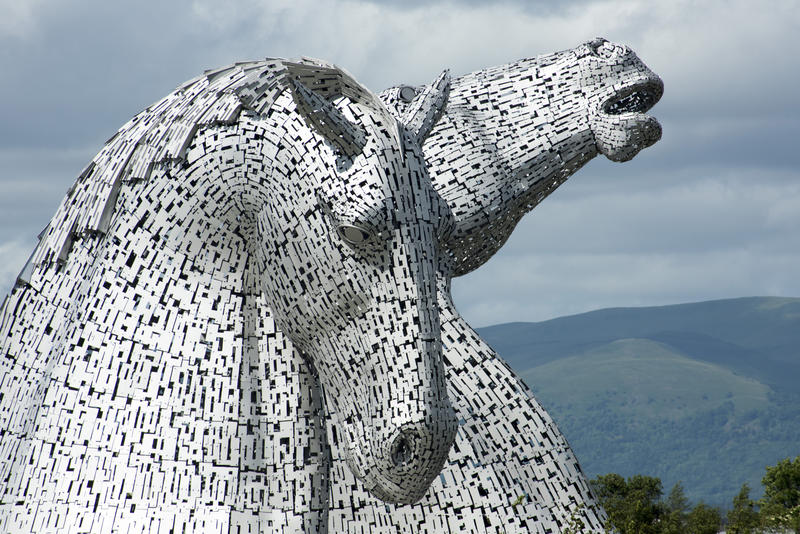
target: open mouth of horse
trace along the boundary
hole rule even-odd
[[[619,115],[627,113],[645,113],[651,109],[660,99],[663,94],[663,84],[660,79],[649,78],[620,89],[604,102],[601,106],[602,112],[608,115]]]
[[[612,93],[603,100],[594,116],[590,119],[592,129],[599,152],[605,155],[612,161],[628,161],[644,148],[650,146],[660,139],[662,130],[660,125],[654,117],[646,114],[659,100],[663,93],[663,82],[655,75],[644,75],[631,80],[620,88],[614,88]]]

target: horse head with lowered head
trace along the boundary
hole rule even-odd
[[[452,228],[452,214],[431,185],[420,147],[446,104],[450,78],[444,72],[400,120],[345,71],[307,58],[297,62],[277,60],[240,64],[192,80],[127,123],[85,169],[44,232],[3,311],[3,376],[10,389],[0,400],[9,425],[3,437],[3,499],[24,527],[35,525],[35,508],[104,517],[120,506],[145,507],[153,498],[169,507],[191,507],[196,518],[230,508],[264,509],[286,492],[305,496],[318,528],[324,530],[330,461],[325,427],[331,427],[353,473],[375,497],[394,504],[419,501],[445,463],[458,426],[446,389],[437,299],[438,284],[449,277],[449,259],[438,251]],[[183,475],[192,487],[208,486],[202,465],[215,470],[218,500],[190,501],[178,483],[151,490],[150,497],[126,486],[126,473],[176,473],[165,465],[194,465],[197,473]],[[104,505],[98,509],[78,494],[53,489],[72,477]],[[125,457],[115,476],[86,475],[83,469]],[[53,465],[29,461],[44,443],[52,443],[51,457],[67,459]],[[305,364],[319,386],[294,378]],[[72,436],[70,429],[96,427],[105,430]],[[272,455],[286,439],[292,449],[279,458]],[[299,387],[315,398],[299,406]],[[78,445],[89,448],[78,459],[71,451]]]
[[[261,273],[261,286],[280,327],[312,363],[343,436],[349,467],[374,495],[388,502],[412,503],[420,499],[444,465],[458,425],[446,390],[437,299],[437,280],[449,278],[447,257],[438,253],[453,224],[449,209],[432,187],[420,146],[446,103],[449,81],[446,72],[429,87],[425,96],[398,121],[388,113],[380,101],[365,90],[352,100],[342,97],[333,105],[302,85],[301,74],[291,80],[292,93],[299,112],[329,144],[315,149],[317,157],[307,157],[310,146],[294,144],[276,152],[274,162],[289,171],[270,178],[266,198],[252,213],[255,234],[254,258]],[[246,177],[258,183],[261,177]]]

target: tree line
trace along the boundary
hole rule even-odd
[[[750,487],[745,482],[733,500],[731,508],[727,513],[701,502],[691,506],[680,483],[676,484],[665,497],[663,493],[661,480],[657,477],[638,475],[625,478],[615,473],[600,475],[590,481],[602,505],[608,513],[607,530],[621,534],[716,534],[724,529],[727,534],[788,533],[800,534],[800,455],[793,460],[788,458],[773,466],[767,466],[762,482],[765,496],[758,500],[750,499]],[[581,532],[579,525],[569,525],[570,532]]]

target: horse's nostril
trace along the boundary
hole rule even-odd
[[[415,442],[418,436],[412,432],[403,432],[394,441],[391,448],[391,460],[396,467],[402,467],[406,465],[412,460]]]

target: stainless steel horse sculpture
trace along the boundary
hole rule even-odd
[[[555,532],[581,522],[585,531],[601,531],[603,519],[568,444],[526,386],[459,316],[450,298],[450,279],[483,264],[503,243],[520,217],[598,152],[625,161],[661,136],[657,121],[642,114],[660,98],[661,82],[626,48],[599,39],[571,50],[450,79],[446,72],[425,88],[397,87],[375,97],[342,69],[317,60],[270,60],[232,65],[193,79],[125,124],[88,166],[67,195],[2,308],[0,330],[0,530],[14,532]]]

